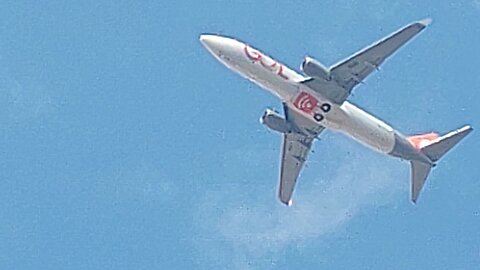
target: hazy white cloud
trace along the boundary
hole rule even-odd
[[[249,202],[244,199],[252,196],[247,186],[233,185],[209,192],[201,202],[196,218],[199,222],[202,237],[197,240],[197,248],[202,251],[202,259],[209,258],[209,264],[218,266],[233,265],[235,269],[250,269],[274,267],[280,256],[287,248],[301,246],[311,240],[321,241],[323,237],[338,232],[364,209],[385,205],[394,202],[402,193],[407,199],[408,171],[398,161],[389,159],[364,149],[356,151],[357,154],[351,154],[341,161],[330,181],[323,181],[330,176],[324,174],[311,183],[303,183],[296,191],[293,207],[285,207],[274,200],[276,185],[272,187],[272,194],[254,195],[262,197],[257,200]]]

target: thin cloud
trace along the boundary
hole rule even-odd
[[[204,259],[209,258],[209,264],[228,265],[235,265],[235,269],[243,269],[275,267],[281,253],[288,248],[313,240],[320,241],[327,236],[338,232],[363,211],[373,206],[377,207],[394,203],[401,193],[406,200],[406,187],[408,182],[407,169],[403,168],[399,162],[373,153],[364,153],[368,150],[363,149],[345,159],[339,166],[332,180],[327,182],[318,179],[309,185],[303,184],[294,195],[298,199],[291,208],[285,207],[276,202],[271,202],[272,196],[263,195],[258,201],[246,202],[243,198],[249,196],[240,185],[234,186],[230,185],[223,190],[210,191],[201,202],[196,219],[200,221],[202,235],[209,237],[197,239],[197,248],[202,250]]]

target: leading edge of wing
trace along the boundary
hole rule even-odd
[[[425,18],[425,19],[414,22],[411,23],[394,32],[387,36],[365,47],[359,51],[348,57],[338,62],[330,67],[330,70],[332,70],[351,60],[360,55],[382,43],[388,40],[401,32],[406,30],[407,29],[415,26],[419,26],[420,29],[413,35],[415,35],[428,26],[432,23],[432,19],[430,18]]]

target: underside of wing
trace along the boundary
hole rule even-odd
[[[279,197],[280,201],[287,205],[291,205],[291,199],[295,186],[298,177],[306,159],[313,140],[307,138],[303,135],[296,133],[286,133],[283,138],[283,147],[281,163],[280,176]]]
[[[383,39],[343,60],[329,68],[326,68],[317,61],[311,58],[307,57],[301,67],[310,78],[301,82],[301,83],[337,104],[342,104],[348,97],[355,86],[364,81],[367,76],[375,70],[391,55],[426,27],[430,22],[429,18],[424,20],[412,23],[397,31]]]
[[[323,130],[323,127],[315,126],[310,126],[302,124],[307,122],[302,121],[303,116],[300,115],[285,107],[285,113],[287,120],[295,127],[292,131],[283,135],[283,147],[281,160],[279,193],[278,195],[281,202],[287,205],[291,205],[291,200],[297,179],[303,167],[314,140]]]
[[[370,73],[376,69],[392,54],[425,28],[431,21],[431,19],[426,19],[424,20],[412,23],[397,31],[383,39],[364,49],[356,53],[350,57],[342,61],[330,68],[330,73],[340,85],[348,91],[350,91],[356,85],[364,80]]]

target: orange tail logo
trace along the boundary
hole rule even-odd
[[[420,150],[421,149],[426,146],[431,144],[432,142],[438,138],[439,138],[439,134],[432,132],[431,133],[416,135],[407,137],[407,139],[415,148]]]

